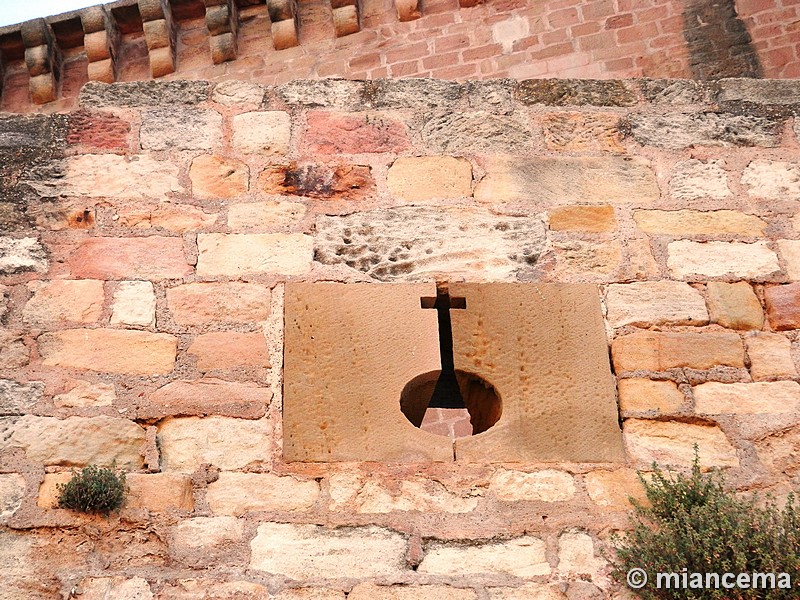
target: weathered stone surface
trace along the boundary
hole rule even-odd
[[[463,497],[456,493],[452,493],[444,486],[437,482],[414,479],[401,481],[398,490],[391,490],[375,481],[368,481],[359,489],[355,499],[356,510],[360,513],[377,514],[384,514],[396,511],[439,512],[448,513],[466,513],[476,509],[478,502],[477,498]],[[335,493],[341,493],[341,490],[334,490]],[[336,484],[332,482],[334,489]]]
[[[774,379],[797,378],[798,373],[791,354],[791,341],[783,335],[757,331],[750,334],[745,338],[747,353],[750,360],[750,371],[752,378],[756,381],[761,381]]]
[[[231,80],[218,83],[214,88],[212,96],[212,100],[217,103],[227,106],[246,105],[260,105],[264,99],[266,88],[263,84],[236,80]]]
[[[631,411],[639,412],[650,411],[656,411],[660,414],[669,414],[678,410],[683,404],[685,400],[684,396],[673,381],[656,381],[638,378],[620,379],[618,383],[620,409],[624,412]]]
[[[160,423],[157,437],[161,454],[161,469],[167,471],[192,472],[203,463],[208,463],[224,470],[233,470],[268,462],[270,458],[271,431],[267,422],[261,420],[255,421],[223,417],[185,417],[167,419]]]
[[[786,265],[786,271],[790,279],[794,281],[800,280],[800,240],[778,240],[777,243],[781,257]]]
[[[506,574],[521,577],[531,577],[550,574],[550,566],[545,555],[546,544],[540,539],[528,536],[497,543],[490,543],[478,546],[464,546],[435,544],[426,552],[417,572],[434,575],[460,576],[482,574]]]
[[[274,165],[266,168],[259,176],[259,186],[264,193],[275,195],[291,195],[326,200],[359,201],[373,194],[375,189],[375,185],[370,166],[345,163],[320,164],[312,163],[298,164],[296,160],[284,165]]]
[[[160,388],[149,395],[146,402],[137,409],[137,418],[157,418],[167,416],[193,415],[202,416],[206,415],[229,416],[254,419],[263,417],[272,397],[272,391],[252,383],[244,383],[230,382],[212,378],[203,378],[195,381],[174,381]]]
[[[749,188],[748,193],[753,197],[775,200],[800,200],[800,166],[796,163],[760,159],[750,162],[743,172],[741,180],[742,184]]]
[[[754,236],[763,235],[767,223],[758,217],[733,210],[701,211],[689,209],[673,211],[649,210],[638,210],[634,212],[634,219],[641,230],[648,233],[683,237],[687,235],[716,236],[726,234],[733,234],[743,236]]]
[[[490,204],[513,202],[525,202],[544,207],[576,203],[649,204],[657,200],[660,193],[654,174],[648,161],[642,158],[602,157],[548,157],[532,159],[491,157],[486,160],[486,175],[475,188],[475,197],[478,201]]]
[[[211,88],[211,83],[204,81],[177,80],[173,81],[145,81],[107,84],[98,82],[90,82],[82,87],[79,97],[80,106],[88,106],[105,107],[109,106],[134,107],[183,105],[198,104],[208,99]]]
[[[433,585],[411,586],[404,585],[384,586],[379,586],[372,583],[363,583],[356,586],[348,596],[348,600],[473,600],[477,598],[475,591],[468,589],[463,589],[441,585]]]
[[[641,144],[676,150],[697,146],[749,146],[774,147],[780,145],[781,121],[757,116],[707,112],[703,113],[684,113],[672,112],[659,114],[635,114],[628,117],[628,124],[633,138]]]
[[[191,476],[175,473],[131,473],[126,475],[126,483],[129,489],[125,504],[125,508],[142,508],[152,512],[162,512],[172,509],[187,511],[193,511],[194,505]]]
[[[404,537],[392,531],[376,527],[328,529],[320,526],[271,523],[262,523],[257,530],[257,534],[251,543],[250,569],[284,576],[299,581],[322,578],[394,578],[402,575],[405,570],[404,559],[406,544]]]
[[[26,483],[24,477],[19,474],[14,473],[10,474],[0,474],[0,520],[7,518],[13,515],[20,506],[26,491]]]
[[[762,80],[747,78],[725,78],[718,82],[719,90],[717,102],[742,101],[756,104],[779,105],[791,105],[798,104],[800,96],[800,89],[797,81],[793,79],[781,80],[774,79],[768,80]]]
[[[268,590],[265,586],[247,581],[232,581],[222,582],[216,579],[179,579],[171,584],[165,585],[158,596],[158,600],[345,600],[344,592],[335,592],[339,595],[300,596],[286,595],[284,591],[275,596],[270,595]]]
[[[566,532],[559,537],[558,546],[558,571],[562,573],[588,575],[593,576],[606,566],[606,561],[599,557],[595,556],[594,542],[588,534],[580,532]]]
[[[769,323],[773,329],[780,331],[785,330],[800,329],[800,283],[793,283],[788,285],[770,286],[764,287],[764,295]]]
[[[273,600],[345,600],[345,594],[343,591],[314,587],[306,588],[294,588],[286,589],[276,595],[269,597]]]
[[[362,99],[363,107],[372,108],[428,109],[449,107],[463,97],[465,90],[458,82],[428,79],[409,79],[383,79],[365,82]]]
[[[612,232],[616,227],[616,221],[613,207],[608,205],[592,206],[575,205],[554,208],[548,211],[549,227],[551,231],[581,231],[593,233]]]
[[[179,233],[192,232],[211,226],[217,221],[218,215],[207,213],[200,208],[185,204],[174,204],[166,202],[155,204],[145,204],[120,207],[117,212],[119,226],[137,229],[160,228]]]
[[[48,265],[47,252],[37,239],[30,237],[22,238],[0,237],[0,274],[10,274],[33,271],[43,273],[47,271]]]
[[[60,486],[65,485],[69,482],[72,477],[72,473],[67,471],[46,473],[43,480],[38,489],[37,504],[40,508],[51,509],[59,508],[59,501],[61,494]]]
[[[800,384],[793,381],[780,381],[776,382],[732,383],[707,382],[692,388],[695,399],[695,411],[699,414],[763,414],[786,413],[794,412],[800,404]]]
[[[540,583],[527,583],[519,587],[492,587],[487,589],[489,600],[568,600],[568,596],[561,592],[557,586]],[[570,590],[576,583],[570,582]]]
[[[225,276],[236,277],[249,274],[259,274],[276,273],[286,275],[300,275],[308,272],[311,267],[313,251],[313,237],[302,234],[223,234],[198,234],[198,243],[199,253],[197,267],[198,276],[203,277]]]
[[[81,595],[81,600],[152,600],[153,596],[148,582],[139,576],[128,579],[119,575],[118,577],[94,577],[82,579],[80,583]]]
[[[593,502],[600,506],[606,507],[608,506],[626,509],[631,509],[630,498],[634,498],[640,502],[645,500],[644,488],[636,472],[631,469],[621,469],[613,471],[595,470],[586,474],[585,481],[587,492]]]
[[[300,203],[288,202],[270,201],[266,202],[242,203],[231,205],[228,210],[228,226],[235,231],[241,230],[262,229],[266,230],[285,229],[297,224],[302,220],[306,212],[306,206]]]
[[[617,241],[597,243],[580,240],[572,240],[570,241],[553,243],[552,247],[555,253],[556,263],[555,274],[560,278],[568,280],[574,276],[580,281],[585,281],[587,277],[594,281],[606,281],[606,276],[614,272],[620,267],[623,256],[621,244]]]
[[[148,281],[124,281],[119,283],[113,299],[112,312],[110,320],[111,324],[148,327],[155,324],[156,299],[153,284]]]
[[[691,200],[703,198],[723,199],[732,195],[727,183],[727,174],[723,168],[723,163],[719,161],[704,162],[694,159],[679,162],[674,166],[670,183],[670,191],[673,198],[684,200]]]
[[[421,129],[422,140],[432,151],[444,154],[472,154],[488,152],[505,153],[517,153],[531,147],[533,139],[530,129],[524,122],[512,117],[498,115],[482,111],[471,112],[449,111],[445,113],[434,115],[427,119]]]
[[[302,481],[290,476],[281,477],[273,474],[239,473],[230,473],[224,472],[219,474],[219,479],[207,486],[206,499],[212,511],[218,515],[226,515],[241,516],[249,512],[266,511],[285,512],[306,511],[314,505],[319,495],[319,484],[314,481]]]
[[[684,240],[669,243],[667,264],[671,274],[676,278],[692,279],[700,277],[717,277],[730,276],[743,279],[758,279],[766,277],[781,269],[774,251],[769,249],[766,242],[745,243],[713,241],[704,243]]]
[[[637,103],[636,93],[632,85],[621,80],[558,79],[531,79],[520,82],[515,91],[515,99],[524,105],[541,104],[559,106],[583,105],[602,106],[631,106]]]
[[[621,153],[626,150],[621,143],[622,135],[619,129],[619,115],[596,113],[566,112],[544,114],[542,121],[545,142],[549,150],[585,153],[611,152],[616,153]]]
[[[698,446],[699,460],[701,467],[718,467],[739,466],[739,461],[735,449],[718,426],[697,425],[670,421],[656,421],[629,419],[623,423],[623,433],[629,455],[639,468],[650,468],[653,462],[658,463],[662,468],[671,465],[687,467],[692,465],[694,457],[694,444]]]
[[[44,392],[45,386],[44,382],[33,382],[26,384],[18,383],[12,380],[0,379],[0,416],[15,415],[22,415],[28,413],[35,404],[40,401]]]
[[[291,130],[291,122],[289,114],[283,111],[267,111],[263,112],[252,112],[235,115],[232,119],[232,144],[234,149],[245,154],[254,153],[270,156],[281,156],[286,154],[289,150]]]
[[[114,384],[94,383],[82,380],[70,380],[64,393],[53,396],[54,406],[61,408],[78,408],[96,406],[111,406],[116,399]]]
[[[238,548],[244,539],[244,529],[243,522],[234,517],[224,516],[220,517],[196,517],[184,520],[169,529],[169,545],[171,553],[178,561],[190,566],[202,566],[226,564],[237,558],[241,553]]]
[[[315,240],[315,259],[324,264],[345,264],[382,281],[405,279],[429,279],[437,273],[463,274],[472,279],[510,279],[518,270],[535,263],[544,248],[545,230],[542,220],[536,217],[517,217],[496,215],[484,209],[468,208],[451,209],[416,207],[403,207],[394,209],[382,209],[334,217],[323,216],[318,218]]]
[[[761,462],[771,470],[774,474],[795,477],[798,472],[798,464],[797,457],[800,452],[800,427],[795,426],[789,429],[781,431],[756,442],[757,453]]]
[[[31,282],[26,285],[33,294],[32,298],[25,304],[23,311],[23,319],[28,323],[40,325],[59,324],[66,322],[85,323],[94,323],[99,319],[102,313],[104,299],[103,282],[96,280],[55,280],[47,282]]]
[[[93,237],[85,239],[69,257],[68,262],[71,274],[76,277],[105,280],[126,279],[141,279],[148,280],[179,279],[191,273],[192,269],[184,255],[183,242],[180,238],[150,236],[138,238]]]
[[[472,166],[466,159],[447,156],[427,156],[425,157],[404,157],[396,159],[389,169],[387,177],[387,186],[392,195],[406,201],[420,201],[436,199],[453,199],[472,196]]]
[[[707,369],[720,365],[738,367],[744,367],[744,353],[741,340],[737,334],[709,332],[699,333],[680,333],[641,331],[628,335],[617,337],[612,344],[612,355],[615,368],[617,372],[640,370],[662,371],[672,368],[685,367],[699,369]]]
[[[184,190],[178,180],[178,167],[169,162],[144,155],[132,157],[127,157],[114,154],[83,154],[66,159],[64,176],[27,182],[43,196],[86,197],[106,197],[118,199],[155,198],[162,198],[173,192],[180,192]]]
[[[197,336],[188,349],[188,353],[197,357],[197,369],[203,372],[215,370],[225,370],[246,367],[259,367],[266,368],[270,366],[269,355],[264,335],[260,332],[247,333],[233,332],[214,332]]]
[[[7,286],[0,285],[0,321],[4,318],[8,311],[8,298],[7,293],[8,289]]]
[[[703,297],[698,291],[686,283],[667,281],[655,281],[653,282],[636,282],[625,284],[613,284],[608,287],[606,302],[608,312],[607,317],[609,324],[615,328],[630,324],[644,326],[669,324],[680,325],[703,325],[708,323],[708,315]]]
[[[575,495],[575,486],[572,476],[564,471],[550,470],[531,472],[514,471],[502,469],[498,471],[492,476],[489,489],[498,500],[507,502],[534,501],[553,502],[570,500]]]
[[[217,111],[179,108],[173,106],[168,108],[160,108],[143,112],[140,133],[140,140],[141,148],[147,150],[209,150],[219,147],[222,142],[222,117]]]
[[[29,351],[25,343],[24,336],[22,333],[0,329],[0,368],[7,369],[15,369],[26,365],[29,361]]]
[[[307,129],[304,142],[311,153],[326,154],[350,154],[390,152],[395,153],[410,149],[411,145],[403,122],[379,114],[369,114],[359,115],[314,111],[307,114]]]
[[[0,449],[19,448],[24,450],[29,460],[49,466],[53,465],[82,467],[91,464],[110,467],[114,462],[119,469],[137,469],[142,467],[145,436],[145,430],[135,423],[125,419],[103,416],[89,418],[71,417],[62,420],[54,418],[27,415],[16,419],[9,419],[0,424]]]
[[[92,370],[102,372],[136,375],[166,374],[173,370],[177,347],[177,339],[171,335],[129,330],[91,329],[73,329],[40,335],[38,339],[39,349],[45,365]]]
[[[246,164],[236,159],[204,154],[195,158],[192,162],[189,173],[192,184],[192,191],[195,196],[202,199],[219,198],[231,198],[245,193],[249,188],[249,169]]]
[[[751,285],[745,281],[733,283],[717,282],[709,282],[707,286],[709,314],[712,322],[717,323],[725,327],[733,329],[761,329],[764,323],[764,314],[760,303]]]
[[[214,323],[244,323],[266,321],[270,312],[271,290],[266,286],[258,284],[236,282],[214,283],[196,283],[198,282],[167,289],[167,302],[174,321],[180,326],[202,326]]]

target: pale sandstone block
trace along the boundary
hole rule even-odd
[[[547,113],[542,120],[545,142],[550,150],[573,152],[605,152],[622,153],[626,150],[622,144],[622,135],[619,129],[619,116],[612,114],[573,112]]]
[[[412,201],[432,200],[436,198],[451,199],[472,196],[472,166],[466,159],[447,156],[426,156],[424,157],[407,157],[399,158],[390,166],[387,176],[387,186],[392,195],[403,200]]]
[[[769,414],[790,413],[795,411],[800,403],[800,384],[793,381],[780,381],[776,382],[732,383],[707,382],[693,387],[693,392],[695,399],[695,411],[699,414]]]
[[[125,508],[142,508],[152,512],[163,512],[169,509],[175,509],[192,512],[194,505],[191,477],[185,474],[173,473],[131,473],[126,476],[126,483],[129,489],[125,504]]]
[[[548,213],[550,231],[582,231],[595,233],[610,232],[615,230],[616,224],[613,207],[608,205],[594,206],[587,206],[578,205],[552,208]]]
[[[197,517],[184,520],[169,529],[168,536],[170,553],[181,562],[191,566],[207,566],[221,563],[226,564],[237,554],[236,550],[244,540],[244,523],[235,517],[225,516],[219,517]]]
[[[660,268],[653,255],[649,239],[645,238],[634,238],[626,241],[624,248],[627,262],[624,266],[621,276],[631,280],[656,278],[660,276]]]
[[[427,118],[420,132],[422,140],[431,150],[445,154],[511,154],[522,153],[529,150],[534,139],[525,120],[506,115],[498,115],[483,111],[469,112],[452,110],[442,114],[435,114]]]
[[[462,589],[441,585],[427,585],[415,586],[405,585],[381,586],[370,583],[363,583],[356,586],[348,596],[348,600],[473,600],[477,598],[475,591],[470,589]]]
[[[274,596],[270,596],[271,600],[345,600],[345,594],[343,591],[320,588],[290,588],[282,591]]]
[[[582,240],[571,240],[571,241],[553,243],[557,264],[555,273],[562,277],[577,277],[579,281],[585,281],[584,277],[588,277],[592,280],[604,280],[619,268],[622,262],[622,245],[616,241],[597,243],[589,242]]]
[[[141,375],[166,374],[172,371],[175,363],[177,347],[177,339],[171,335],[129,330],[93,329],[74,329],[40,335],[37,341],[44,365],[83,369],[120,374]]]
[[[0,474],[0,520],[7,518],[13,515],[20,506],[26,491],[26,484],[25,479],[21,474],[12,473],[10,474]]]
[[[109,466],[115,462],[119,469],[137,469],[142,466],[145,435],[144,429],[130,420],[105,416],[87,418],[81,417],[71,417],[64,419],[27,415],[16,419],[9,419],[0,424],[0,449],[19,448],[24,450],[29,460],[47,465],[82,466],[90,464]]]
[[[155,324],[156,299],[153,284],[148,281],[123,281],[118,284],[113,301],[110,323],[114,325],[124,325],[148,327]]]
[[[37,239],[32,237],[20,238],[15,238],[0,236],[0,274],[9,274],[32,271],[43,273],[47,271],[48,267],[47,251]]]
[[[51,509],[58,508],[59,499],[61,494],[60,486],[65,485],[69,482],[72,477],[72,472],[59,472],[55,473],[46,473],[42,482],[39,487],[37,498],[37,504],[40,508]]]
[[[182,238],[172,237],[151,236],[134,238],[96,237],[85,239],[69,257],[68,262],[72,276],[82,278],[90,278],[104,280],[126,280],[137,279],[148,280],[179,279],[192,273],[193,269],[186,261]]]
[[[236,115],[232,117],[232,127],[233,131],[232,144],[234,149],[245,154],[255,153],[270,156],[281,156],[288,153],[291,133],[291,120],[289,114],[283,111],[266,111],[264,112],[253,112]]]
[[[795,426],[789,429],[780,431],[756,442],[756,448],[759,460],[775,475],[781,478],[788,477],[795,477],[798,472],[798,462],[797,458],[800,453],[800,427]]]
[[[297,224],[302,220],[306,212],[305,205],[293,202],[286,202],[268,201],[270,202],[240,203],[231,205],[228,210],[228,226],[233,230],[268,229],[285,229]]]
[[[662,467],[673,465],[686,467],[691,466],[694,458],[694,444],[698,445],[700,465],[705,468],[739,466],[739,461],[736,451],[718,426],[697,425],[678,422],[629,419],[623,423],[623,434],[629,455],[638,468],[650,468],[654,461]]]
[[[647,498],[642,484],[635,470],[621,469],[614,471],[606,471],[602,470],[592,471],[586,474],[585,481],[587,492],[592,501],[599,506],[626,509],[631,509],[630,497],[642,502]]]
[[[765,332],[753,332],[745,338],[747,353],[751,361],[750,372],[753,379],[757,381],[776,379],[787,379],[799,377],[791,353],[791,341],[782,335]]]
[[[566,532],[559,537],[558,546],[558,571],[567,574],[575,574],[595,576],[607,565],[606,561],[601,558],[595,556],[594,542],[589,534],[578,532]]]
[[[195,158],[192,162],[189,173],[192,184],[193,195],[200,199],[231,198],[243,194],[249,189],[249,167],[239,160],[211,155],[202,155]]]
[[[573,478],[569,473],[553,470],[546,470],[535,472],[526,472],[501,469],[492,476],[489,489],[495,496],[499,500],[507,502],[530,501],[556,502],[570,500],[575,495],[575,487]]]
[[[736,333],[679,333],[640,331],[629,335],[618,337],[612,342],[612,355],[615,368],[618,373],[624,371],[644,370],[661,371],[673,368],[685,367],[697,369],[708,369],[718,365],[737,367],[744,367],[744,352],[741,340]]]
[[[634,219],[641,230],[647,233],[680,237],[688,235],[709,236],[716,236],[728,234],[744,236],[762,236],[767,225],[764,220],[756,216],[733,210],[723,210],[705,211],[684,209],[671,211],[657,210],[640,210],[634,211]]]
[[[144,111],[142,117],[142,125],[140,131],[140,143],[142,149],[158,151],[169,150],[209,150],[219,147],[222,142],[222,115],[212,110],[199,110],[191,108],[181,108],[173,106],[168,108],[161,108]]]
[[[137,418],[162,418],[167,416],[194,415],[198,416],[211,415],[255,419],[263,417],[272,397],[272,391],[252,383],[230,382],[212,378],[203,378],[193,381],[178,380],[161,387],[148,396],[146,401],[139,404],[137,411]]]
[[[426,553],[418,569],[419,573],[434,575],[459,576],[483,574],[503,574],[521,577],[532,577],[550,574],[551,569],[546,557],[546,546],[543,540],[530,536],[526,536],[502,542],[485,544],[478,546],[449,546],[435,543]]]
[[[0,379],[0,416],[13,415],[22,415],[27,413],[32,409],[35,404],[41,400],[44,392],[45,386],[44,382],[32,382],[24,384],[12,380]]]
[[[669,243],[667,264],[671,274],[676,278],[732,276],[743,279],[759,279],[770,275],[780,270],[777,257],[765,242],[746,243],[713,241],[704,243],[684,240]]]
[[[709,314],[712,322],[717,323],[725,327],[735,329],[762,329],[764,322],[764,314],[761,304],[752,287],[749,283],[743,281],[734,283],[716,282],[709,282],[707,286]]]
[[[122,206],[117,211],[118,220],[117,224],[121,227],[127,227],[137,229],[160,228],[179,233],[191,232],[209,227],[217,221],[218,215],[213,213],[206,213],[203,209],[186,204],[175,204],[163,202],[156,205],[148,204],[135,204],[131,206]]]
[[[507,587],[487,588],[489,600],[568,600],[568,597],[555,586],[539,583],[528,583],[517,588]]]
[[[302,234],[214,234],[198,234],[199,254],[197,268],[198,276],[205,277],[224,276],[237,277],[241,275],[275,273],[286,275],[299,275],[307,273],[311,268],[313,253],[313,237]]]
[[[271,292],[269,288],[261,284],[235,282],[217,283],[199,283],[195,282],[173,288],[167,289],[167,303],[175,322],[182,326],[202,326],[214,323],[244,323],[265,321],[269,317]]]
[[[270,367],[269,354],[264,335],[260,332],[249,333],[229,332],[215,332],[197,336],[186,352],[197,357],[197,369],[203,372],[214,370],[225,370],[246,367],[259,367],[266,368]]]
[[[645,326],[670,324],[675,325],[704,325],[708,323],[708,315],[703,297],[698,291],[686,283],[667,281],[656,281],[654,282],[637,282],[625,284],[613,284],[608,287],[606,302],[608,309],[607,319],[610,325],[615,328],[633,324]]]
[[[800,240],[778,240],[777,242],[780,254],[786,265],[786,271],[791,281],[796,281],[800,280]]]
[[[302,481],[290,476],[281,477],[273,474],[239,473],[221,472],[218,479],[207,487],[206,498],[212,511],[219,515],[241,516],[246,513],[259,511],[300,512],[310,509],[316,502],[320,491],[319,484],[314,481]]]
[[[179,579],[173,583],[165,585],[158,596],[158,600],[276,600],[284,596],[271,596],[265,586],[247,581],[232,581],[222,582],[216,579]],[[319,596],[318,600],[344,600],[344,592],[338,592],[340,596],[328,597]],[[286,600],[292,597],[287,596]]]
[[[104,300],[103,282],[98,280],[55,280],[46,282],[31,282],[26,285],[33,295],[23,308],[23,320],[28,323],[39,325],[58,324],[65,322],[84,323],[95,323],[101,317]]]
[[[228,106],[243,105],[260,105],[264,98],[266,87],[262,84],[233,80],[219,83],[215,86],[212,98],[214,102]]]
[[[152,600],[154,597],[147,581],[139,576],[129,579],[119,577],[83,578],[80,583],[81,600]]]
[[[727,174],[722,167],[723,163],[719,161],[704,162],[694,159],[689,160],[679,162],[674,166],[670,183],[670,190],[674,199],[689,200],[704,198],[723,199],[732,195],[727,183]]]
[[[477,498],[463,497],[449,491],[441,484],[437,482],[421,480],[406,480],[399,483],[399,492],[394,493],[376,481],[368,481],[361,487],[355,499],[356,510],[360,513],[377,514],[384,514],[396,511],[439,512],[450,513],[466,513],[476,509],[478,502]]]
[[[272,431],[268,423],[262,420],[255,421],[223,417],[184,417],[167,419],[159,425],[157,437],[161,454],[161,466],[163,471],[176,471],[190,473],[204,463],[209,463],[223,470],[234,470],[244,468],[251,464],[256,465],[269,462]]]
[[[37,536],[29,532],[18,533],[13,530],[2,528],[0,532],[0,570],[3,574],[3,600],[44,600],[48,597],[47,590],[42,590],[42,595],[32,595],[32,591],[38,589],[41,576],[36,560],[41,549],[35,547]]]
[[[113,384],[95,383],[82,380],[71,380],[67,390],[63,393],[54,396],[53,400],[56,407],[65,408],[78,408],[96,406],[111,406],[116,399],[115,388]]]
[[[403,535],[375,526],[329,529],[320,526],[273,523],[265,523],[258,526],[257,534],[251,543],[250,569],[287,577],[298,581],[322,578],[396,578],[405,574],[406,541]]]
[[[678,410],[683,404],[685,399],[683,394],[678,388],[676,383],[672,381],[655,381],[647,379],[633,378],[618,380],[620,410],[625,411],[656,411],[660,414],[669,414]]]
[[[800,164],[768,160],[755,160],[750,162],[743,172],[741,180],[742,184],[749,187],[749,196],[774,200],[800,200]]]

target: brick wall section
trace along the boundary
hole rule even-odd
[[[800,88],[795,81],[474,81],[310,81],[267,88],[254,83],[162,82],[87,85],[76,113],[48,116],[4,116],[0,121],[4,173],[0,251],[0,558],[8,597],[53,598],[78,586],[86,599],[108,596],[164,599],[221,597],[276,598],[329,598],[406,598],[619,597],[602,554],[610,532],[627,526],[628,494],[640,494],[635,473],[655,460],[677,469],[689,466],[696,441],[703,465],[725,467],[733,487],[784,495],[797,485],[800,299],[800,131],[793,117]],[[627,454],[625,464],[356,463],[301,464],[282,461],[281,390],[284,284],[288,281],[386,282],[432,280],[443,275],[455,281],[595,282],[603,303]],[[53,508],[56,488],[74,465],[114,463],[129,472],[130,499],[120,515],[97,519]]]

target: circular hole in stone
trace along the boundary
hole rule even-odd
[[[478,375],[455,369],[456,379],[466,408],[457,409],[449,408],[427,408],[441,371],[435,370],[418,376],[408,382],[401,393],[400,403],[402,413],[414,426],[433,434],[454,438],[466,437],[484,432],[497,423],[502,413],[502,401],[493,385]]]

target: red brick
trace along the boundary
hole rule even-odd
[[[626,43],[649,39],[657,36],[659,33],[657,26],[653,23],[648,23],[648,24],[616,30],[616,38],[619,44],[626,44]]]
[[[546,47],[565,42],[571,41],[568,29],[560,29],[558,30],[541,34],[541,43]]]
[[[516,41],[512,46],[512,50],[514,53],[526,51],[530,48],[538,46],[540,44],[539,35],[531,35]],[[502,53],[502,47],[500,46],[501,50],[495,53],[495,55]],[[462,55],[466,53],[465,51]]]
[[[587,2],[581,6],[581,11],[584,21],[599,20],[610,16],[616,13],[614,5],[614,0],[594,0],[591,2]]]
[[[582,22],[579,15],[577,8],[567,8],[550,13],[546,17],[547,22],[551,28],[556,29],[563,28]]]
[[[572,26],[570,29],[570,35],[574,38],[592,34],[600,31],[601,27],[599,23],[595,22],[591,22],[587,23],[582,23],[578,25]]]
[[[736,3],[737,12],[742,18],[765,11],[775,11],[776,5],[775,0],[737,0]]]
[[[312,111],[307,114],[308,130],[305,137],[305,144],[312,153],[329,154],[346,154],[392,152],[400,152],[411,147],[403,124],[397,120],[373,115],[332,113],[319,111]]]
[[[448,79],[454,79],[456,80],[469,78],[475,76],[477,73],[477,69],[476,65],[473,64],[469,65],[465,65],[450,67],[433,71],[433,75],[435,78]]]
[[[538,60],[559,56],[572,53],[574,51],[572,43],[563,43],[565,44],[560,44],[549,46],[540,51],[531,53],[531,58]]]
[[[786,285],[769,286],[764,289],[767,310],[767,314],[771,327],[776,330],[781,330],[800,329],[800,282]]]
[[[393,50],[387,51],[385,55],[387,63],[392,64],[402,61],[406,61],[421,58],[429,55],[430,54],[427,40],[415,44],[406,46]]]
[[[349,69],[362,69],[375,68],[381,66],[381,55],[376,53],[356,57],[350,60],[349,65]]]
[[[431,70],[459,65],[459,52],[450,52],[452,53],[431,56],[422,60],[423,68]]]
[[[406,77],[419,74],[421,70],[418,59],[410,61],[393,64],[388,67],[388,72],[391,77]]]
[[[69,115],[68,119],[69,125],[69,132],[67,136],[68,144],[78,144],[97,149],[127,149],[129,141],[130,125],[112,113],[102,112],[91,112],[83,109]]]
[[[469,48],[471,44],[470,36],[467,34],[458,34],[436,39],[434,42],[435,53],[438,54],[454,50]]]
[[[180,279],[192,272],[192,267],[187,263],[181,238],[171,238],[157,236],[130,238],[97,237],[84,240],[68,259],[71,276],[79,278],[116,280],[120,279],[148,279],[152,280],[173,279]]]
[[[462,52],[462,59],[466,62],[491,58],[498,55],[502,52],[502,46],[498,44],[492,44],[475,48],[471,48]]]
[[[633,16],[630,12],[626,14],[618,15],[608,18],[605,22],[605,29],[617,29],[625,27],[633,26]]]
[[[670,12],[668,6],[662,5],[645,10],[635,11],[635,18],[638,23],[644,23],[652,21],[660,21],[668,17]]]
[[[186,352],[197,357],[197,369],[203,372],[218,370],[227,370],[245,367],[259,367],[266,368],[270,366],[269,355],[263,333],[215,332],[197,336]]]

